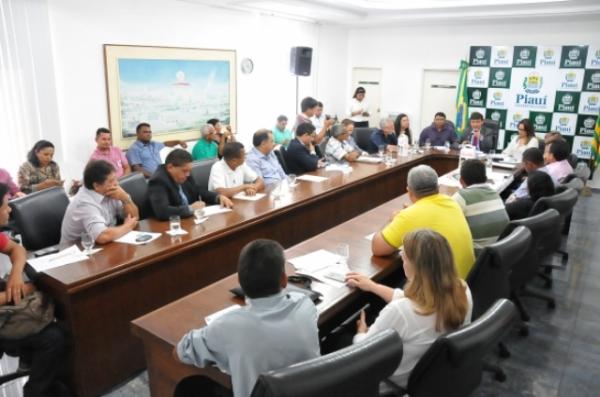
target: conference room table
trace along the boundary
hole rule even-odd
[[[239,286],[237,274],[233,274],[183,298],[139,318],[132,322],[132,332],[143,341],[148,370],[151,395],[155,397],[172,396],[177,384],[184,379],[191,376],[206,376],[230,389],[231,379],[215,367],[199,368],[181,363],[173,357],[173,349],[184,334],[193,329],[205,326],[205,317],[224,309],[232,305],[244,305],[244,301],[234,296],[229,290]],[[386,257],[376,257],[372,255],[371,240],[366,237],[377,232],[390,221],[394,213],[410,203],[408,194],[404,194],[356,217],[289,248],[285,252],[286,260],[322,249],[335,253],[337,245],[344,243],[350,245],[350,254],[347,265],[351,270],[363,273],[376,281],[380,281],[393,275],[397,276],[399,283],[403,278],[400,255],[396,254]],[[312,289],[321,293],[323,297],[317,305],[319,315],[318,324],[322,337],[340,324],[347,316],[355,312],[364,302],[364,293],[345,286],[333,286],[318,282],[312,282]],[[499,191],[503,190],[512,180],[510,171],[493,170],[498,178],[494,188]],[[451,182],[440,186],[440,192],[451,195],[459,188],[451,181],[457,173],[444,175],[439,182]],[[287,274],[294,274],[294,269],[288,261],[286,269]]]
[[[181,225],[188,235],[172,238],[164,233],[169,227],[169,223],[148,219],[140,222],[137,230],[163,233],[161,237],[149,244],[137,246],[112,242],[86,260],[48,270],[38,275],[39,285],[55,299],[58,318],[67,324],[72,342],[69,364],[70,382],[78,397],[88,397],[100,395],[139,372],[146,366],[141,341],[132,335],[129,327],[132,320],[235,273],[238,255],[244,245],[258,238],[269,238],[277,240],[286,248],[292,246],[405,193],[408,169],[420,164],[429,164],[441,175],[457,167],[457,152],[433,151],[398,157],[396,165],[354,163],[350,174],[322,169],[310,174],[329,178],[319,183],[302,181],[285,196],[277,200],[271,195],[255,202],[234,200],[235,208],[230,212],[212,216],[203,224],[195,225],[192,219],[183,219]]]

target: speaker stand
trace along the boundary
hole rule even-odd
[[[300,76],[296,75],[296,107],[295,105],[296,113],[294,114],[298,114],[300,113],[299,108],[299,77]]]

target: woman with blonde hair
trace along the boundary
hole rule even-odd
[[[401,362],[392,379],[400,385],[405,385],[413,368],[432,343],[442,334],[456,329],[470,322],[472,309],[472,299],[470,291],[466,283],[458,277],[450,247],[446,239],[437,232],[427,229],[421,229],[410,232],[405,236],[401,253],[405,273],[407,281],[403,289],[395,289],[376,283],[360,273],[352,272],[347,275],[346,281],[349,286],[373,293],[388,302],[370,328],[366,326],[364,311],[357,323],[357,332],[352,342],[357,343],[385,329],[395,329],[402,339],[404,352]]]

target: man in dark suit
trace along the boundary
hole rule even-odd
[[[470,125],[466,130],[465,134],[463,137],[463,143],[470,144],[474,146],[482,152],[488,153],[492,150],[496,150],[497,135],[496,137],[497,132],[485,127],[483,123],[484,119],[482,114],[478,112],[473,112],[470,117]]]
[[[285,154],[285,161],[290,173],[297,174],[302,174],[308,172],[314,171],[318,168],[322,167],[326,164],[321,158],[322,156],[317,146],[313,145],[313,140],[316,134],[314,125],[310,123],[301,123],[296,129],[296,137],[290,142]]]
[[[201,189],[196,185],[191,177],[192,157],[188,152],[182,149],[175,149],[168,155],[164,164],[159,166],[149,181],[149,198],[156,218],[160,220],[168,220],[170,216],[191,217],[196,209],[201,209],[207,204],[218,204],[230,208],[234,206],[229,198],[207,190]]]

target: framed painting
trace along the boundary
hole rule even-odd
[[[126,150],[136,139],[136,126],[143,121],[151,125],[154,139],[159,141],[178,140],[194,140],[199,138],[199,128],[212,118],[217,118],[225,125],[229,124],[236,131],[236,54],[234,50],[219,50],[184,48],[137,46],[104,44],[104,53],[109,120],[114,145]]]

